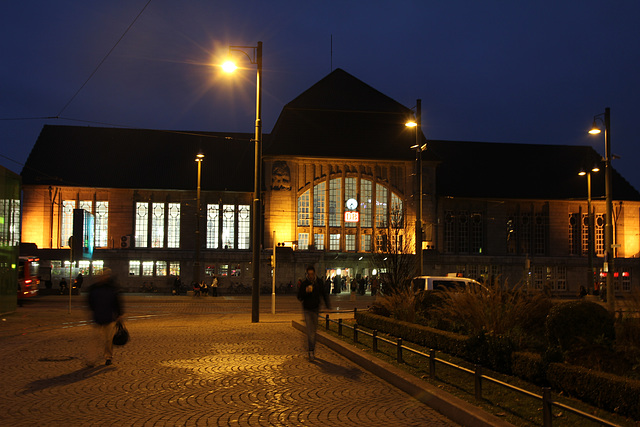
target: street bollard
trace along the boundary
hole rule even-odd
[[[325,329],[328,330],[329,330],[329,325],[330,321],[329,318],[329,314],[326,314]]]
[[[542,389],[543,395],[542,401],[543,409],[543,427],[552,427],[552,408],[551,391],[550,387],[543,387]]]
[[[338,335],[341,336],[342,336],[342,318],[338,319]]]
[[[435,350],[430,348],[429,353],[429,374],[431,378],[435,378],[436,360],[435,354]]]
[[[481,400],[482,398],[482,369],[481,365],[477,364],[475,366],[475,399],[477,400]]]
[[[397,341],[397,362],[399,363],[403,363],[402,350],[402,338],[398,338]]]
[[[353,339],[354,343],[358,343],[358,325],[356,324],[354,324],[353,331]]]
[[[374,352],[377,352],[378,350],[377,334],[378,332],[377,330],[373,330],[372,335],[372,348]]]

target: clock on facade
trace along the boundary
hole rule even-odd
[[[346,201],[346,208],[349,210],[354,210],[357,208],[358,204],[356,199],[351,198]]]

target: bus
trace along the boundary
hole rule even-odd
[[[17,290],[19,299],[23,299],[33,297],[37,295],[40,281],[39,276],[39,258],[31,256],[19,256],[18,283]]]

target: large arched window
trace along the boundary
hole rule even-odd
[[[372,250],[372,233],[385,234],[388,228],[403,228],[405,224],[404,215],[404,204],[401,195],[395,193],[386,186],[369,179],[354,177],[339,177],[330,179],[318,183],[299,194],[297,201],[297,220],[299,249],[306,249],[312,244],[319,250],[338,251],[336,250],[367,252]],[[345,221],[345,206],[348,199],[354,199],[358,202],[357,209],[359,216],[359,222]]]

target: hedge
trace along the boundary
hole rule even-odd
[[[562,363],[550,363],[538,354],[526,352],[512,352],[510,356],[510,370],[515,376],[538,385],[548,385],[558,392],[562,392],[603,409],[638,420],[640,419],[640,381],[625,378],[611,374],[604,373]],[[355,317],[357,324],[373,330],[378,330],[428,348],[432,348],[470,361],[469,343],[473,341],[473,337],[469,337],[361,311],[357,311]]]

